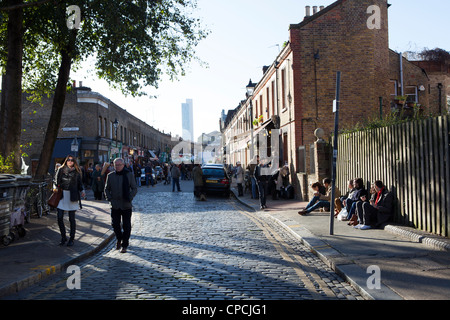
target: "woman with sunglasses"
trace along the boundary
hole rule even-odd
[[[74,240],[76,228],[75,215],[75,211],[81,208],[81,203],[80,192],[82,197],[85,197],[85,193],[82,181],[81,170],[76,161],[76,158],[71,155],[68,155],[63,164],[57,171],[55,185],[63,190],[63,195],[57,207],[57,217],[61,235],[61,240],[60,245],[64,245],[67,241],[66,232],[63,218],[65,210],[69,213],[70,231],[70,237],[67,246],[71,246],[74,244]]]

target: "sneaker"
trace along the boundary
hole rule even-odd
[[[362,229],[360,228],[364,225],[361,224],[359,224],[353,227],[356,229]]]
[[[363,225],[359,228],[362,230],[367,230],[373,228],[371,226],[367,225]]]
[[[119,252],[123,253],[126,253],[127,251],[127,247],[122,247],[121,251]]]

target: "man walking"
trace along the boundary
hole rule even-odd
[[[259,194],[260,204],[260,209],[264,209],[267,208],[266,203],[267,196],[268,190],[268,183],[269,177],[266,172],[267,165],[261,164],[259,161],[259,157],[258,159],[258,164],[255,169],[255,177],[257,184]]]
[[[194,167],[193,171],[194,191],[194,196],[202,201],[206,201],[206,198],[204,192],[204,185],[203,172],[199,164],[195,164]]]
[[[172,183],[172,192],[176,191],[175,190],[175,184],[179,193],[181,191],[180,187],[180,183],[179,181],[181,173],[180,170],[176,164],[173,164],[171,169]]]
[[[131,233],[132,201],[137,192],[136,182],[133,173],[124,168],[125,164],[123,158],[118,158],[114,160],[115,172],[109,173],[106,180],[105,191],[105,196],[111,205],[111,210],[112,226],[116,236],[117,242],[116,249],[122,249],[120,253],[125,253],[129,244],[129,240]],[[121,222],[123,226],[123,230],[122,231]]]

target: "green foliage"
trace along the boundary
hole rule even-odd
[[[403,123],[427,119],[438,116],[438,115],[430,113],[424,113],[422,108],[416,105],[415,107],[408,111],[404,109],[400,111],[393,112],[380,119],[380,117],[372,117],[358,123],[354,126],[349,128],[344,128],[340,130],[340,134],[350,134],[356,132],[386,127]]]
[[[0,173],[6,173],[13,174],[14,172],[13,163],[14,155],[12,154],[5,159],[4,157],[0,155]]]
[[[41,96],[49,96],[55,91],[61,59],[61,52],[67,49],[70,39],[76,35],[74,48],[71,52],[72,68],[79,68],[82,62],[92,57],[95,62],[95,72],[99,78],[105,79],[113,88],[121,90],[123,94],[135,96],[145,95],[144,87],[157,87],[163,74],[168,74],[170,79],[185,75],[186,65],[197,58],[194,49],[209,33],[201,28],[199,19],[192,17],[192,13],[196,8],[196,0],[132,0],[128,1],[118,0],[61,0],[56,2],[52,1],[24,9],[24,27],[23,88],[31,95],[30,100],[39,102]],[[66,9],[70,5],[78,5],[81,10],[81,29],[76,31],[68,29]],[[7,23],[7,13],[0,11],[0,43],[6,43]],[[0,67],[3,71],[6,63],[6,46],[0,46]]]

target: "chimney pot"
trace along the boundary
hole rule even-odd
[[[313,6],[313,14],[316,14],[317,13],[317,9],[318,7],[317,6]]]
[[[306,17],[309,17],[311,14],[310,9],[312,8],[310,6],[306,6],[305,8],[306,12]]]
[[[322,5],[321,5],[320,8],[320,10],[322,10],[326,7]]]

